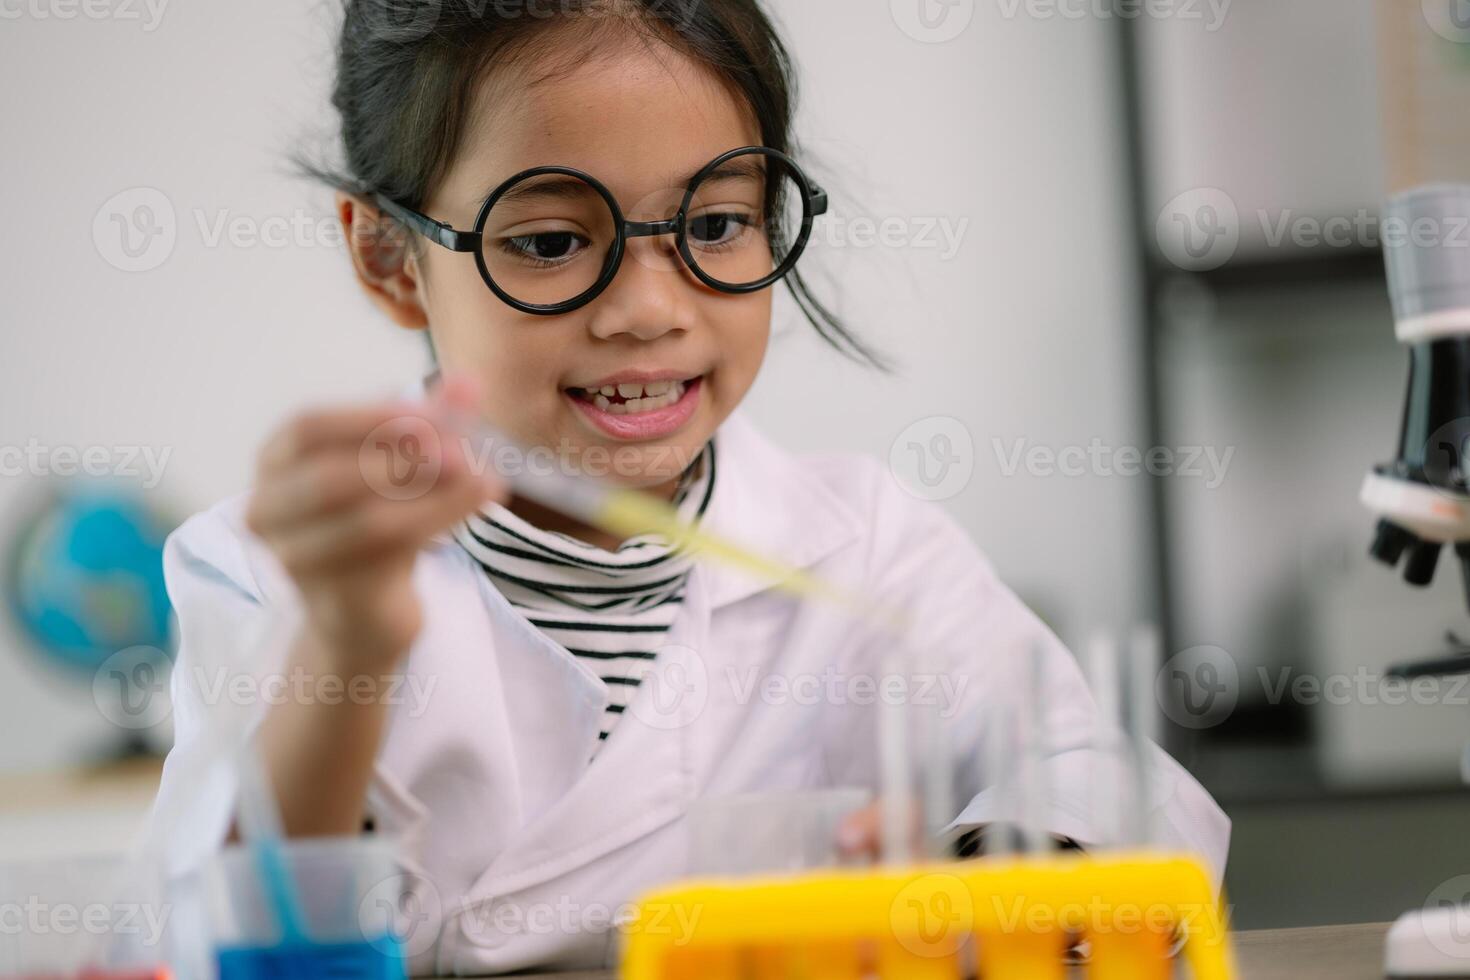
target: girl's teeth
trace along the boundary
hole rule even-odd
[[[683,382],[660,382],[649,386],[637,385],[619,385],[616,390],[605,386],[598,392],[587,392],[588,399],[601,410],[614,415],[640,414],[658,410],[675,404],[683,397],[687,389]],[[607,393],[614,390],[627,400],[620,403],[611,402]],[[648,391],[644,398],[628,394],[629,390],[637,388],[639,392]]]
[[[611,397],[617,394],[617,388],[610,386],[604,386],[600,389],[600,393],[604,396]]]

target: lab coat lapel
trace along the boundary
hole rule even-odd
[[[412,653],[409,669],[435,683],[433,710],[394,725],[380,755],[380,769],[399,787],[434,785],[465,779],[475,789],[455,791],[453,804],[438,803],[440,820],[470,819],[478,807],[488,820],[496,812],[515,827],[533,822],[582,776],[596,740],[607,694],[605,686],[520,616],[458,544],[446,538],[422,555],[414,577],[425,611],[425,628]]]
[[[540,818],[521,828],[471,892],[470,903],[515,892],[572,871],[613,850],[657,830],[683,813],[693,792],[693,777],[687,753],[690,713],[680,708],[678,690],[687,673],[672,663],[687,664],[687,651],[702,648],[709,618],[707,601],[692,574],[685,604],[659,652],[659,657],[608,739],[588,762],[596,742],[596,723],[579,778]],[[668,705],[670,689],[674,691],[672,710]]]
[[[581,778],[596,747],[602,714],[608,701],[607,687],[582,664],[535,627],[496,590],[486,575],[467,556],[494,630],[494,647],[509,737],[522,805],[522,820],[534,822]]]

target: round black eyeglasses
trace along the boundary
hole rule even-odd
[[[381,195],[374,195],[378,206],[411,229],[451,251],[474,253],[481,276],[497,297],[517,310],[536,315],[555,315],[578,309],[596,299],[616,277],[631,238],[674,235],[677,251],[688,268],[706,285],[724,293],[743,294],[767,288],[791,271],[808,243],[815,218],[827,212],[828,196],[786,155],[768,147],[750,146],[728,151],[706,165],[689,181],[676,215],[663,221],[628,221],[605,185],[583,171],[557,166],[538,167],[512,176],[493,191],[481,207],[472,231],[461,231]]]

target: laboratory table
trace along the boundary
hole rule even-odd
[[[1382,942],[1390,924],[1384,923],[1361,924],[1240,932],[1235,937],[1240,980],[1382,980]],[[607,971],[540,975],[536,980],[611,980],[615,975]]]

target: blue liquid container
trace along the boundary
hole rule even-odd
[[[280,872],[289,882],[300,921],[283,931],[276,882],[266,882],[258,852],[247,845],[226,847],[205,872],[212,960],[220,980],[290,980],[312,978],[331,980],[403,980],[407,975],[406,955],[398,937],[402,884],[408,880],[397,863],[392,840],[371,836],[280,841],[274,848]]]

